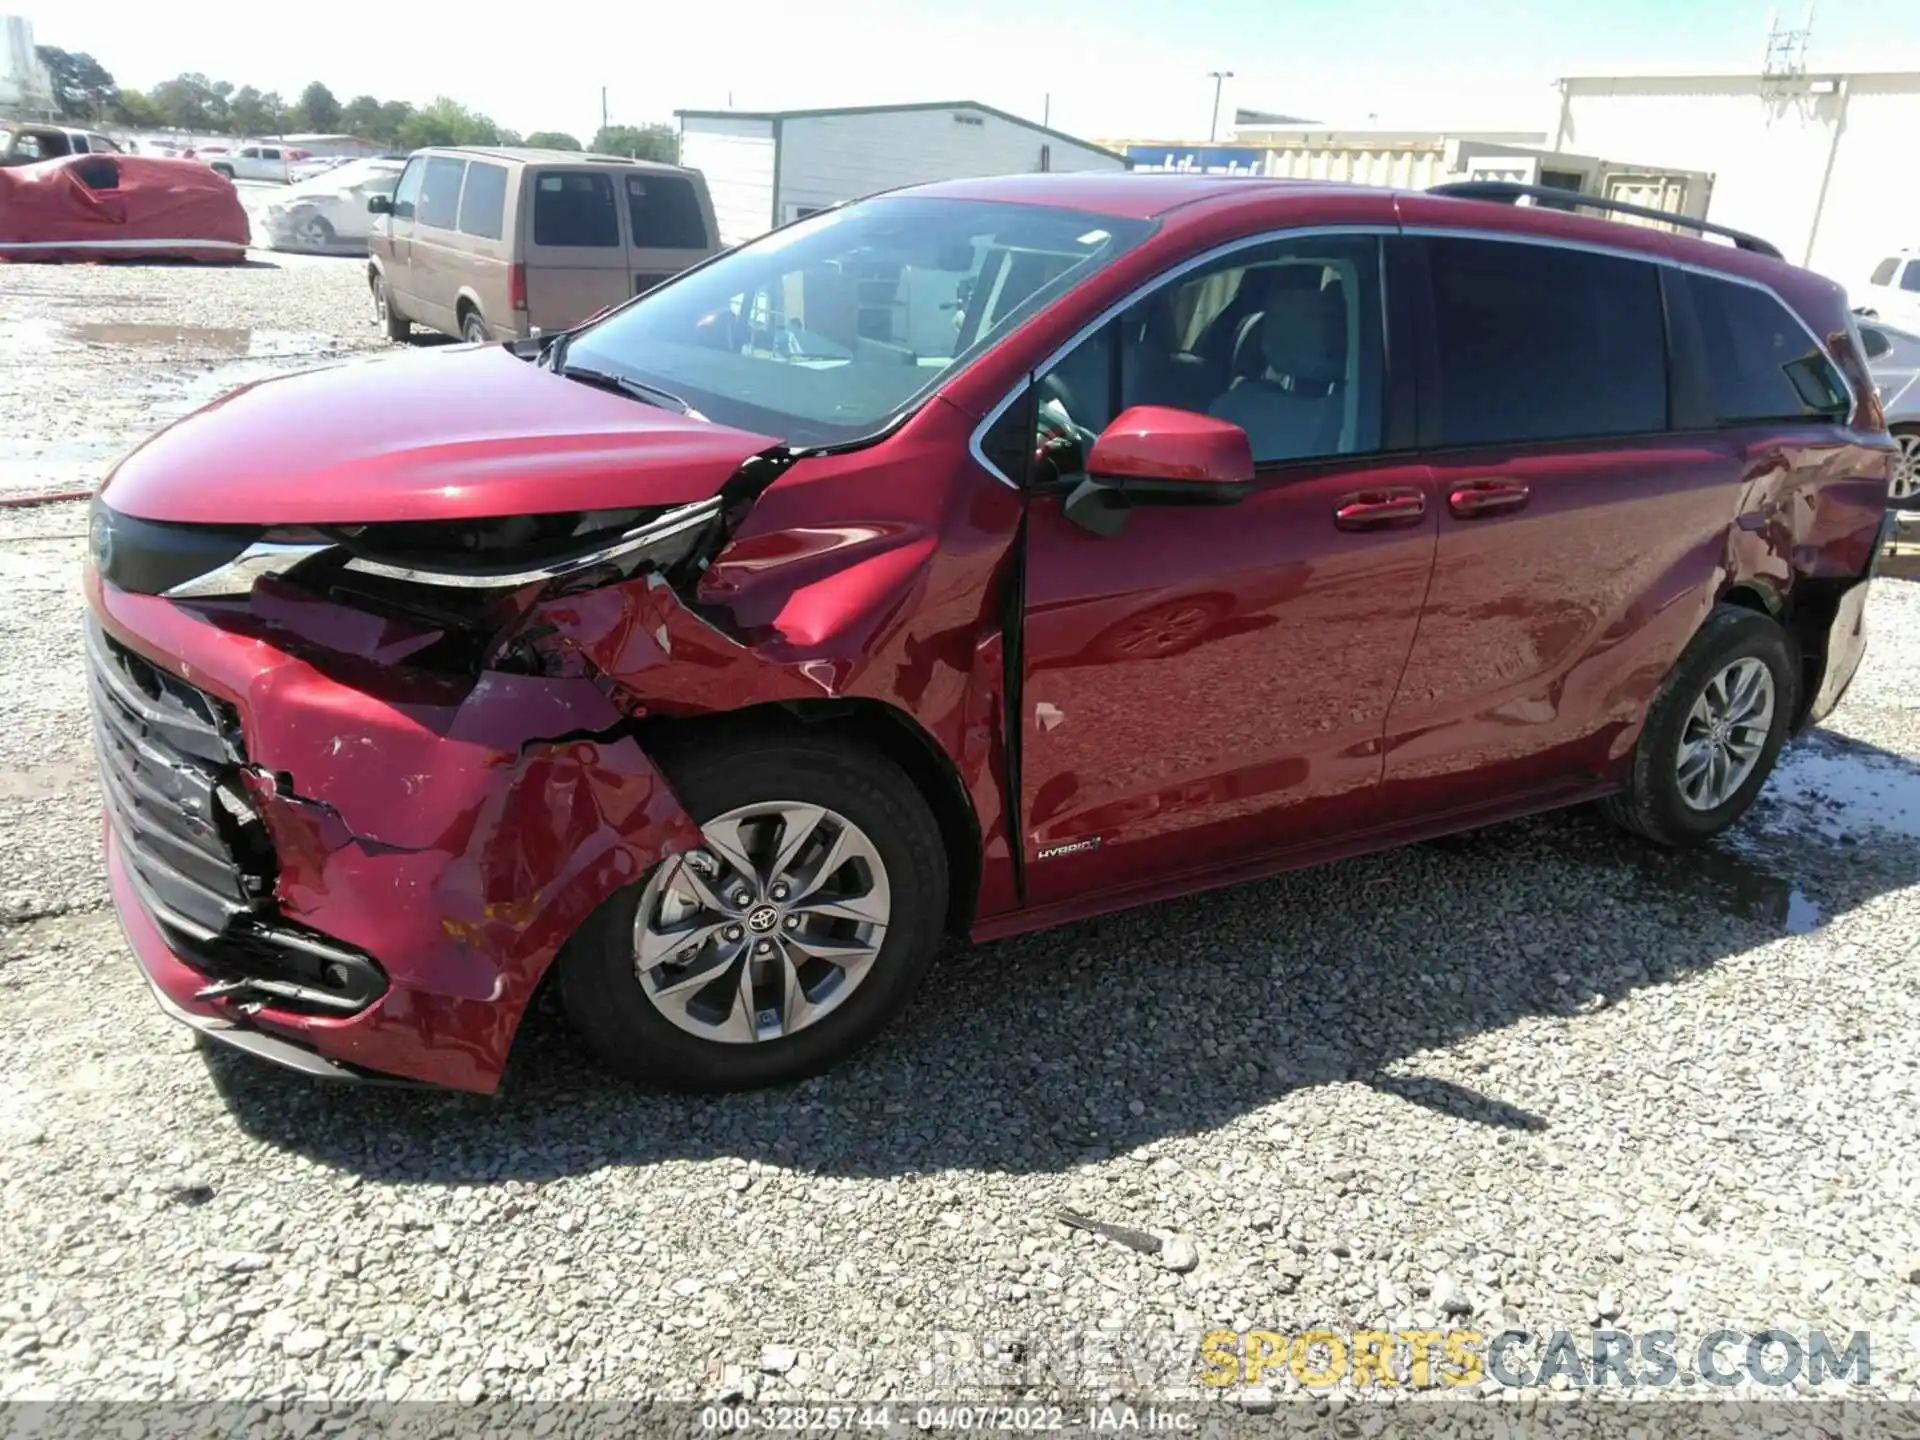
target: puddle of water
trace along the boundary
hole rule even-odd
[[[147,322],[101,322],[71,321],[37,318],[0,322],[0,343],[9,353],[70,351],[75,349],[126,352],[130,361],[141,352],[168,353],[182,351],[208,356],[255,359],[330,355],[340,348],[339,338],[327,334],[262,328],[200,326]]]
[[[1920,839],[1920,768],[1892,756],[1860,751],[1824,736],[1814,736],[1787,750],[1761,796],[1762,804],[1756,813],[1763,831],[1770,834],[1802,834],[1810,830],[1829,841],[1876,832],[1902,839]]]
[[[1823,907],[1792,879],[1778,874],[1735,850],[1716,845],[1685,851],[1654,851],[1626,841],[1626,852],[1650,886],[1688,900],[1708,899],[1733,915],[1775,926],[1787,934],[1805,934],[1820,928],[1828,918]]]

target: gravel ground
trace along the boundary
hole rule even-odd
[[[79,505],[0,512],[0,707],[0,1224],[0,1398],[841,1398],[1198,1392],[1197,1338],[1208,1329],[1519,1327],[1539,1335],[1609,1323],[1697,1338],[1720,1328],[1871,1333],[1872,1391],[1920,1391],[1920,949],[1913,932],[1920,832],[1920,584],[1879,584],[1868,665],[1834,721],[1790,753],[1766,800],[1728,842],[1692,856],[1652,854],[1582,813],[1547,817],[985,947],[952,947],[911,1017],[870,1053],[828,1077],[776,1093],[694,1100],[637,1092],[590,1066],[551,1014],[535,1015],[496,1100],[322,1087],[197,1044],[156,1011],[104,906],[78,661]],[[0,348],[18,392],[0,459],[0,491],[90,475],[169,413],[265,366],[377,345],[352,262],[275,262],[276,269],[0,270],[8,325],[41,349]],[[1156,1260],[1060,1223],[1060,1207],[1178,1239]]]

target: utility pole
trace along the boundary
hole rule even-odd
[[[1222,70],[1207,72],[1215,81],[1212,118],[1210,126],[1210,143],[1217,139],[1218,121],[1223,81],[1227,78],[1232,78],[1234,72]]]
[[[602,107],[602,123],[601,130],[609,128],[608,107],[608,96],[607,87],[603,85],[601,93]]]
[[[1050,91],[1043,97],[1043,126],[1050,126],[1050,104],[1051,100]]]

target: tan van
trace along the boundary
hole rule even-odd
[[[711,200],[700,172],[662,164],[574,152],[516,148],[460,147],[414,151],[391,194],[370,196],[369,278],[378,321],[396,341],[406,338],[415,324],[474,342],[515,338],[568,327],[650,288],[718,250]]]

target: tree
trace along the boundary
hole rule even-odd
[[[157,105],[145,94],[137,90],[123,89],[118,92],[113,109],[115,117],[124,124],[135,129],[154,129],[163,128],[165,121]]]
[[[225,130],[229,117],[227,103],[213,92],[211,85],[203,74],[183,74],[154,86],[149,93],[162,118],[162,123],[169,128],[194,131]]]
[[[501,132],[490,118],[472,111],[448,97],[442,96],[409,117],[400,127],[397,139],[400,148],[415,149],[431,146],[496,144]]]
[[[101,118],[113,110],[118,93],[114,78],[94,57],[84,52],[68,52],[56,46],[36,46],[37,56],[49,73],[54,100],[62,116],[70,118]]]
[[[247,85],[236,90],[229,103],[229,118],[236,133],[243,135],[270,133],[277,129],[279,117],[274,109],[269,108],[266,97],[255,87]]]
[[[525,142],[528,147],[570,151],[581,151],[583,147],[578,139],[566,132],[544,131],[533,132],[526,137]]]
[[[382,107],[376,97],[363,94],[350,100],[342,109],[339,122],[341,128],[348,133],[362,138],[377,139]]]
[[[340,104],[329,88],[321,82],[313,81],[304,88],[294,109],[294,125],[296,129],[316,133],[335,133],[341,122],[342,111]]]
[[[400,100],[381,103],[379,121],[371,137],[382,144],[399,147],[402,132],[415,113],[415,108],[409,103]]]
[[[595,134],[591,147],[594,152],[640,159],[678,163],[678,136],[670,125],[655,123],[641,126],[604,126]]]

